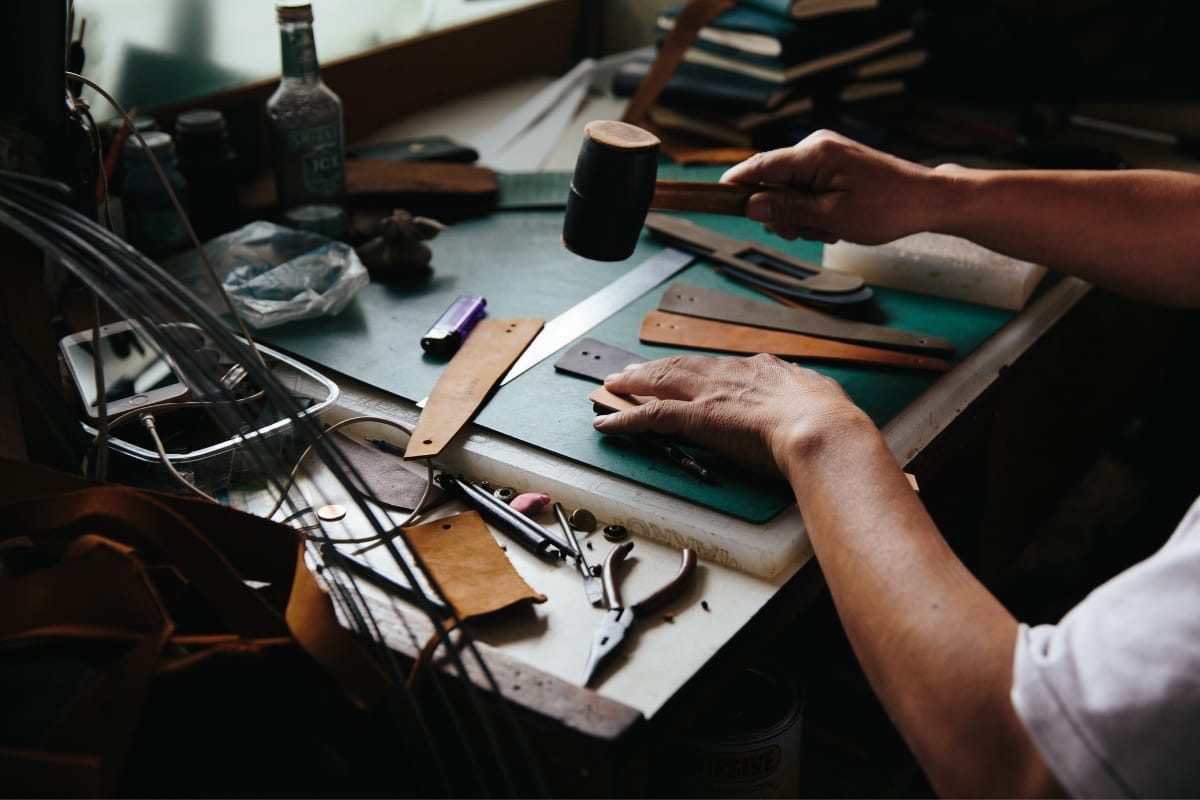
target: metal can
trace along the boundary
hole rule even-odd
[[[708,694],[706,708],[688,722],[686,733],[681,733],[677,741],[680,771],[676,781],[685,796],[709,798],[773,798],[796,797],[799,792],[803,698],[798,684],[777,667],[761,665],[746,668],[737,673],[723,690]]]

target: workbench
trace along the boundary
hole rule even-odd
[[[686,709],[745,659],[745,648],[775,634],[822,586],[800,515],[793,503],[764,521],[748,521],[554,452],[505,432],[507,416],[497,418],[491,404],[501,407],[522,388],[522,379],[503,389],[435,462],[439,467],[520,491],[544,491],[568,508],[587,508],[601,523],[622,522],[633,534],[635,563],[622,586],[626,597],[641,597],[675,572],[681,546],[693,546],[702,556],[697,579],[666,615],[646,620],[619,662],[592,690],[579,686],[591,639],[602,614],[586,602],[578,575],[568,563],[549,564],[518,547],[505,547],[515,570],[548,600],[513,614],[467,623],[502,695],[534,720],[531,737],[552,740],[560,747],[549,769],[555,793],[600,795],[639,792],[649,742],[659,721],[686,719]],[[902,404],[879,403],[873,414],[899,464],[914,474],[934,507],[945,500],[937,482],[982,437],[989,445],[983,459],[995,455],[998,417],[1027,357],[1074,315],[1087,319],[1086,334],[1070,336],[1050,358],[1062,382],[1081,380],[1075,366],[1094,372],[1095,354],[1081,356],[1096,342],[1096,314],[1126,314],[1131,326],[1116,349],[1159,336],[1153,327],[1163,322],[1104,295],[1100,311],[1078,311],[1094,290],[1084,281],[1052,274],[1021,312],[978,311],[987,318],[985,334],[968,336],[945,375],[887,376],[898,383]],[[446,231],[433,241],[435,279],[427,286],[409,293],[374,285],[338,320],[263,332],[263,342],[313,362],[339,385],[341,399],[327,423],[363,415],[384,417],[411,428],[419,417],[422,392],[436,378],[440,365],[421,360],[412,331],[430,324],[429,308],[444,307],[457,293],[480,293],[460,256],[477,245],[470,220]],[[559,281],[532,292],[517,281],[508,294],[495,283],[488,310],[498,316],[554,316],[653,253],[657,245],[644,237],[635,256],[622,266],[578,264]],[[468,142],[474,127],[537,87],[529,84],[462,100],[437,114],[417,116],[379,133],[378,139],[440,133]],[[432,631],[424,616],[374,586],[364,585],[389,646],[412,658]],[[595,330],[602,339],[654,357],[668,352],[630,340],[628,321],[654,305],[652,292]],[[571,169],[583,121],[620,116],[618,107],[586,107],[546,162],[548,171]],[[520,403],[540,411],[546,399],[536,395],[554,375],[551,357],[531,371]],[[521,217],[521,236],[529,247],[545,247],[555,220]],[[1002,471],[1021,462],[1019,424],[1010,422],[1003,452],[1009,462],[988,467]],[[337,503],[341,488],[316,472],[306,489]],[[366,422],[354,427],[355,434],[397,441],[393,427]],[[586,387],[566,383],[574,396],[565,403],[587,423]],[[597,531],[583,536],[594,564],[610,546]],[[348,516],[334,530],[361,531],[367,526],[347,497]],[[512,253],[489,252],[497,270],[517,272]],[[1072,416],[1056,398],[1053,421]],[[346,345],[363,335],[373,343],[364,350]],[[1149,359],[1138,367],[1151,372],[1157,365]],[[952,317],[957,303],[938,307]],[[1040,443],[1054,448],[1059,440],[1048,436]],[[831,370],[841,380],[859,374]],[[1116,391],[1106,398],[1116,404],[1124,395]],[[580,425],[579,437],[595,435]],[[552,528],[549,513],[538,519]]]

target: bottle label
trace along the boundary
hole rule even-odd
[[[324,196],[335,196],[340,194],[344,187],[344,169],[340,126],[335,123],[310,128],[288,131],[286,135],[288,151],[298,158],[302,167],[302,179],[307,192]]]

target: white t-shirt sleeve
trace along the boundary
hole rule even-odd
[[[1077,797],[1200,797],[1200,499],[1191,508],[1169,541],[1158,552],[1097,588],[1056,625],[1020,626],[1014,657],[1013,704],[1045,761],[1068,793]]]

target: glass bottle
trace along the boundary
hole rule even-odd
[[[205,240],[233,229],[239,213],[236,177],[236,156],[230,144],[224,115],[216,109],[196,109],[180,113],[175,120],[175,134],[179,168],[187,182],[191,220],[199,238]]]
[[[344,207],[345,179],[342,105],[340,99],[321,80],[313,36],[311,3],[305,2],[279,2],[276,6],[281,41],[282,73],[280,84],[266,103],[273,168],[279,208],[284,224],[335,236],[344,232],[348,220]]]
[[[181,205],[187,210],[187,184],[177,165],[174,141],[170,135],[161,131],[149,131],[142,134],[146,147],[134,136],[130,136],[122,150],[124,173],[120,192],[125,238],[136,248],[153,259],[160,259],[189,247],[190,239],[187,230],[147,153],[147,147],[157,160]]]

